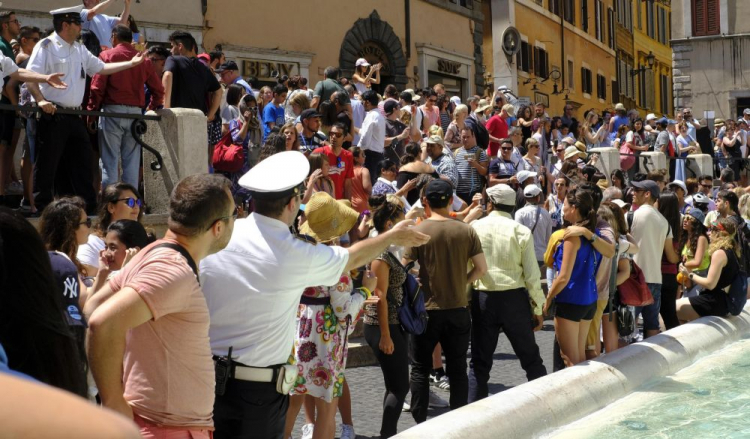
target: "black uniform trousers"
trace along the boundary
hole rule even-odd
[[[95,214],[97,205],[96,192],[93,186],[92,151],[89,135],[83,121],[79,116],[58,114],[54,115],[43,114],[39,121],[37,128],[36,152],[33,175],[34,185],[34,197],[37,208],[41,211],[56,197],[71,195],[80,196],[86,203],[88,214]]]
[[[213,439],[282,439],[284,431],[287,410],[289,406],[289,396],[277,393],[275,383],[266,383],[229,379],[227,383],[224,395],[215,397],[213,421],[215,428]]]
[[[493,356],[497,346],[500,329],[506,334],[516,355],[520,361],[529,381],[547,374],[533,331],[534,326],[529,296],[524,288],[512,290],[488,292],[473,290],[471,306],[472,324],[472,335],[469,380],[469,402],[473,402],[487,397],[489,376],[493,363]]]

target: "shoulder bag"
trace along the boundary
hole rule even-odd
[[[644,275],[642,271],[634,261],[630,260],[631,269],[629,278],[616,288],[619,294],[620,302],[625,305],[640,307],[650,305],[654,303],[654,299],[645,281]]]
[[[212,163],[214,169],[218,171],[233,173],[241,170],[244,164],[245,158],[242,146],[234,143],[232,137],[230,128],[215,145],[213,150]],[[242,129],[242,123],[239,123],[239,129]]]

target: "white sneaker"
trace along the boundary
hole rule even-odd
[[[356,436],[353,425],[342,424],[341,427],[341,432],[340,439],[354,439],[357,437]]]
[[[410,404],[408,402],[404,401],[402,411],[405,412],[410,412],[411,408]]]
[[[429,394],[429,406],[435,408],[444,408],[449,407],[449,403],[445,400],[443,399],[430,389]]]
[[[312,439],[314,427],[314,424],[306,424],[302,426],[302,434],[301,439]]]

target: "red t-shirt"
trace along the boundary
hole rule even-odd
[[[343,148],[338,156],[334,154],[331,147],[327,145],[316,149],[312,152],[324,154],[328,157],[330,166],[329,171],[329,176],[334,184],[336,199],[344,199],[344,186],[345,180],[354,178],[354,173],[353,154]]]
[[[489,119],[486,125],[489,134],[496,138],[503,139],[508,137],[508,125],[506,121],[497,114]],[[500,145],[499,143],[490,141],[488,154],[493,158],[498,156]]]

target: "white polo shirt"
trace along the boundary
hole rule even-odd
[[[298,305],[304,289],[311,286],[331,286],[338,282],[348,261],[349,253],[343,248],[310,243],[294,236],[283,222],[253,212],[248,218],[236,221],[230,242],[225,249],[204,259],[200,265],[200,277],[210,314],[211,323],[209,333],[213,355],[226,355],[230,346],[234,347],[232,357],[238,362],[248,366],[263,367],[286,363],[292,352]]]
[[[386,124],[385,119],[376,108],[375,108],[367,112],[360,131],[360,138],[358,146],[364,150],[369,150],[380,153],[384,153],[386,132]]]

